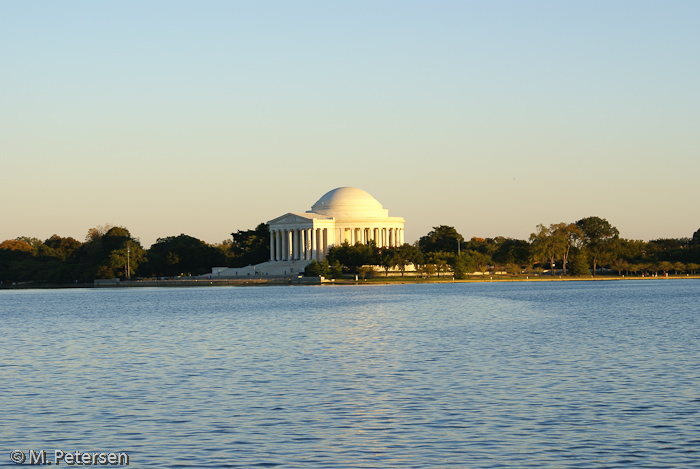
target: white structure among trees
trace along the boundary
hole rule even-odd
[[[379,247],[390,247],[399,246],[404,243],[404,219],[400,217],[389,217],[386,209],[366,191],[351,187],[341,187],[330,191],[322,197],[306,213],[288,213],[268,222],[270,230],[270,260],[274,262],[323,260],[332,246],[341,244],[346,241],[351,244],[360,243],[366,244],[372,241]]]

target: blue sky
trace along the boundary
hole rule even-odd
[[[24,236],[47,238],[54,233],[82,240],[89,228],[107,223],[125,226],[147,246],[159,238],[184,233],[213,243],[290,211],[305,211],[329,189],[350,185],[369,191],[392,215],[406,218],[406,240],[414,241],[438,224],[454,225],[463,236],[527,238],[536,226],[600,215],[617,227],[625,238],[689,237],[700,227],[697,188],[700,165],[700,5],[697,1],[475,2],[468,1],[238,2],[227,1],[71,2],[0,2],[0,197],[0,240]]]

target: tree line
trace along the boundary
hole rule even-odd
[[[595,275],[603,269],[611,269],[621,275],[696,274],[700,269],[700,228],[689,238],[656,239],[648,242],[621,238],[617,229],[606,220],[598,217],[587,217],[572,223],[539,224],[527,240],[501,237],[489,238],[472,237],[468,242],[453,226],[439,225],[415,243],[379,249],[374,243],[332,246],[325,261],[308,264],[305,274],[339,278],[345,275],[388,275],[390,271],[399,271],[403,276],[409,267],[426,277],[452,275],[459,280],[474,273],[503,272],[513,275],[524,273],[576,276]],[[138,238],[133,237],[127,228],[118,226],[100,226],[89,229],[84,241],[54,235],[43,241],[37,238],[21,237],[0,243],[0,281],[4,283],[27,282],[61,284],[80,282],[91,282],[95,279],[192,276],[208,273],[215,266],[241,267],[269,260],[269,227],[261,222],[255,229],[232,232],[231,238],[217,244],[209,244],[185,234],[158,239],[150,248],[144,249]]]
[[[503,273],[514,275],[528,274],[577,276],[596,275],[605,269],[614,271],[619,275],[696,274],[700,269],[700,228],[689,238],[659,239],[647,242],[620,238],[618,229],[601,217],[587,217],[572,223],[562,222],[547,226],[540,224],[527,240],[500,237],[490,238],[472,237],[468,242],[454,227],[443,225],[436,227],[412,245],[406,244],[397,247],[379,248],[372,244],[352,246],[346,243],[330,248],[327,258],[322,262],[313,262],[306,268],[306,274],[333,277],[350,274],[362,277],[369,275],[388,275],[390,270],[400,271],[401,275],[405,274],[407,266],[412,265],[414,270],[424,276],[443,276],[449,273],[458,279],[468,278],[470,274]]]
[[[21,237],[0,243],[0,282],[7,283],[27,282],[57,284],[93,282],[94,279],[153,277],[174,277],[199,275],[211,272],[211,268],[217,266],[240,267],[265,261],[269,256],[269,228],[262,222],[254,229],[232,233],[232,238],[213,245],[184,234],[158,239],[149,249],[144,249],[138,238],[133,237],[127,228],[107,225],[89,229],[84,242],[72,238],[54,235],[43,241],[37,238]]]

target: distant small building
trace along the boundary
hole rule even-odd
[[[346,241],[351,244],[360,243],[366,244],[372,241],[379,247],[390,247],[399,246],[404,243],[404,219],[400,217],[389,217],[388,212],[377,200],[364,190],[352,187],[339,187],[325,194],[305,213],[288,213],[268,222],[270,230],[270,260],[274,262],[324,260],[330,247],[339,245]]]

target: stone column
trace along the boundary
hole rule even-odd
[[[281,249],[279,244],[280,238],[279,230],[275,230],[274,243],[275,243],[274,250],[274,259],[272,259],[276,261],[279,260],[279,256],[280,252]]]
[[[322,258],[326,257],[328,253],[328,229],[326,228],[324,229],[323,230],[323,254]]]
[[[311,254],[311,229],[306,229],[306,256],[306,260],[310,260],[312,259]]]
[[[304,229],[302,229],[300,233],[302,246],[301,251],[301,255],[303,260],[306,260],[307,251],[306,246],[306,241],[307,231],[304,227]]]
[[[297,236],[297,230],[293,228],[292,233],[292,259],[293,261],[297,260],[297,242],[299,239]]]
[[[283,247],[283,230],[277,230],[276,232],[277,244],[277,248],[276,257],[277,261],[282,261]]]
[[[310,248],[311,260],[315,260],[316,258],[316,243],[317,237],[316,232],[316,228],[313,228],[309,231],[311,231],[310,242]]]
[[[303,260],[303,231],[300,227],[297,231],[298,233],[298,253],[297,257],[299,260]]]
[[[275,237],[274,234],[274,230],[270,230],[270,237],[269,241],[270,247],[270,260],[273,261],[275,260],[274,257],[275,246],[274,241]]]
[[[295,258],[295,250],[296,252],[295,245],[295,240],[296,238],[294,229],[290,229],[290,255],[289,260],[294,260]]]
[[[285,245],[285,230],[283,229],[278,231],[279,238],[280,250],[278,254],[278,257],[280,261],[284,261],[285,259],[284,253]]]
[[[286,229],[281,229],[280,232],[281,250],[279,256],[281,261],[285,261],[286,259],[285,250],[287,245],[286,240]]]
[[[297,257],[299,260],[303,260],[304,251],[303,238],[303,229],[299,228],[298,230],[297,228],[298,236],[297,234],[298,240],[298,253]]]
[[[276,260],[280,261],[282,260],[283,246],[283,230],[276,230]]]
[[[299,230],[294,228],[293,233],[293,260],[298,260],[299,258]]]
[[[309,240],[310,244],[310,259],[313,260],[315,259],[315,244],[314,246],[315,238],[315,229],[313,228],[309,230],[310,232],[310,236]]]
[[[300,228],[299,231],[299,259],[304,261],[305,257],[305,230]]]
[[[307,246],[306,248],[307,252],[307,260],[312,260],[312,229],[307,229],[307,240],[306,238]]]

